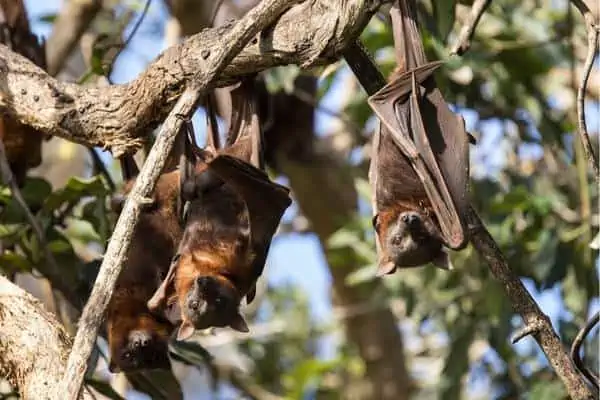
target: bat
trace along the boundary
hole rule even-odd
[[[175,328],[165,311],[151,313],[146,304],[164,277],[182,234],[177,215],[177,202],[179,190],[179,170],[161,174],[156,185],[151,203],[142,208],[139,221],[134,230],[132,241],[123,270],[117,281],[116,288],[108,307],[107,316],[107,327],[110,355],[109,370],[114,373],[122,371],[127,372],[143,369],[170,369],[168,354],[168,344],[170,336]],[[120,160],[123,175],[126,182],[124,190],[125,194],[129,192],[139,171],[132,155],[124,155]],[[119,195],[112,201],[112,209],[118,213],[121,211],[125,195]]]
[[[373,155],[369,170],[369,180],[373,189],[373,226],[375,230],[378,259],[378,276],[392,273],[398,268],[414,267],[430,263],[444,269],[452,269],[452,264],[445,248],[459,250],[465,247],[469,239],[464,216],[469,203],[467,185],[469,173],[469,134],[465,131],[464,120],[450,110],[436,85],[433,73],[442,63],[438,61],[427,63],[416,22],[416,15],[409,0],[400,0],[390,9],[398,66],[389,83],[369,96],[368,102],[380,120],[380,126],[373,138]]]
[[[262,151],[262,133],[257,114],[257,106],[253,80],[247,79],[231,91],[232,113],[224,147],[219,147],[219,137],[216,123],[210,120],[213,113],[209,106],[207,113],[209,119],[206,149],[195,151],[195,163],[192,174],[182,186],[182,195],[188,204],[186,213],[186,226],[178,252],[178,261],[174,263],[162,284],[148,304],[151,309],[160,307],[163,302],[178,308],[180,312],[177,340],[183,340],[192,335],[195,329],[205,329],[211,327],[228,327],[243,332],[248,332],[247,324],[238,309],[243,297],[250,304],[256,293],[255,283],[262,273],[272,238],[284,212],[291,202],[288,188],[271,181],[265,172]]]
[[[272,237],[284,211],[291,202],[288,189],[270,181],[264,170],[260,127],[258,122],[252,82],[245,81],[231,93],[233,113],[225,147],[218,150],[218,134],[215,123],[209,123],[209,141],[195,168],[190,190],[184,190],[184,195],[189,204],[186,229],[180,246],[178,264],[174,264],[163,284],[149,304],[152,309],[166,299],[167,286],[174,285],[176,293],[167,301],[176,302],[181,311],[181,325],[178,332],[178,339],[182,340],[190,336],[195,328],[201,329],[213,326],[228,326],[240,331],[248,331],[246,323],[238,310],[242,297],[246,297],[247,302],[251,302],[255,294],[255,282],[262,272]]]

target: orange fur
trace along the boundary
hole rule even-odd
[[[143,211],[134,231],[132,241],[123,270],[117,282],[115,292],[108,307],[107,320],[108,339],[111,352],[111,361],[120,367],[118,356],[127,345],[131,331],[144,331],[154,338],[153,345],[165,351],[169,337],[174,327],[165,320],[160,320],[149,311],[146,304],[164,277],[182,234],[177,215],[177,199],[179,187],[179,171],[162,174],[153,193],[154,207],[151,211]],[[130,192],[134,181],[130,181],[125,184],[124,193]]]

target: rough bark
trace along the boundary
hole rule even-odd
[[[68,352],[71,345],[71,341],[64,329],[53,314],[46,311],[38,300],[9,281],[4,277],[0,275],[0,375],[7,378],[12,385],[17,388],[21,398],[34,400],[44,398],[52,387],[59,381],[66,365]]]
[[[198,72],[203,70],[207,58],[223,52],[229,45],[225,40],[234,23],[228,23],[219,28],[207,29],[166,50],[135,80],[127,84],[104,87],[85,87],[57,81],[23,58],[0,45],[0,113],[8,113],[22,123],[32,126],[47,134],[59,136],[78,143],[109,148],[117,155],[140,148],[142,142],[141,137],[162,122],[187,84]],[[273,27],[251,43],[229,63],[212,86],[223,86],[229,84],[238,76],[256,72],[279,65],[296,64],[306,67],[326,63],[339,56],[341,50],[360,33],[379,4],[379,0],[351,0],[343,2],[332,0],[313,0],[297,5],[282,15]]]

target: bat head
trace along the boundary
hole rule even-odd
[[[428,213],[419,211],[403,211],[394,216],[390,216],[386,222],[384,214],[374,217],[373,222],[376,231],[381,240],[384,252],[378,271],[378,276],[392,273],[398,268],[404,268],[420,266],[430,262],[443,269],[452,269],[448,255],[444,249],[436,223]]]
[[[182,340],[189,338],[195,329],[205,329],[211,327],[229,327],[241,332],[248,332],[248,326],[238,310],[242,297],[237,287],[227,276],[217,273],[206,273],[208,268],[198,268],[200,265],[193,265],[194,271],[190,275],[189,265],[184,257],[178,268],[178,276],[176,280],[176,287],[182,322],[178,330],[177,339]],[[196,264],[204,261],[200,258],[190,260]]]
[[[109,365],[109,371],[113,373],[122,372],[129,372],[144,369],[170,369],[170,364],[168,356],[168,341],[172,327],[168,322],[160,320],[151,315],[145,314],[128,321],[127,319],[115,320],[115,325],[109,328],[109,338],[111,354]]]

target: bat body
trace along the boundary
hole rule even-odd
[[[240,302],[245,297],[249,304],[254,298],[256,281],[262,273],[272,237],[285,210],[291,202],[288,189],[271,181],[263,169],[261,132],[258,120],[252,81],[245,81],[231,92],[233,112],[225,146],[218,149],[218,136],[215,123],[209,123],[209,140],[206,150],[199,150],[201,154],[190,175],[182,184],[182,196],[187,202],[185,231],[178,250],[179,258],[153,299],[149,303],[150,308],[156,308],[164,301],[180,310],[179,340],[189,337],[195,329],[203,329],[211,327],[230,327],[239,331],[248,331],[247,325],[239,311]]]
[[[163,314],[149,311],[147,303],[165,276],[182,234],[177,215],[177,202],[179,187],[179,171],[172,171],[161,175],[156,185],[152,203],[143,208],[133,234],[132,241],[123,270],[117,282],[115,290],[107,311],[107,325],[108,339],[111,356],[109,367],[110,372],[128,371],[143,369],[169,369],[168,346],[169,338],[175,327]],[[123,173],[128,181],[125,186],[125,194],[130,190],[138,171],[133,158],[128,155],[121,159]],[[113,207],[118,212],[124,197],[113,203]]]
[[[470,138],[465,130],[462,118],[451,111],[436,86],[433,73],[442,63],[426,61],[417,26],[415,14],[408,0],[401,0],[390,10],[399,65],[388,84],[368,98],[369,103],[381,121],[373,141],[373,155],[369,172],[369,179],[373,188],[373,220],[379,257],[378,275],[389,274],[400,268],[420,266],[430,262],[441,268],[450,269],[452,265],[444,247],[459,250],[467,244],[467,234],[463,216],[468,204],[467,184],[469,171],[468,143]]]

